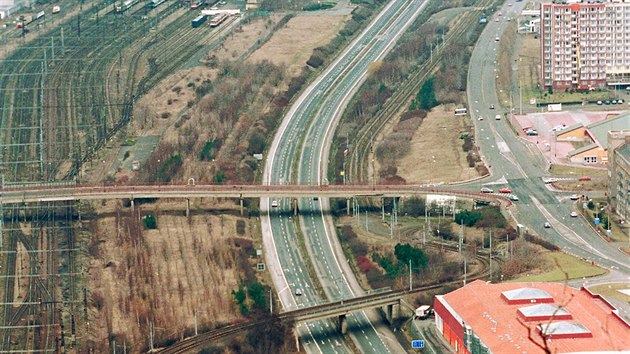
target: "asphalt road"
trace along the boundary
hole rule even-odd
[[[273,141],[265,166],[264,183],[269,184],[295,182],[321,183],[326,171],[321,168],[327,164],[327,148],[337,117],[354,91],[362,81],[370,63],[383,56],[423,7],[425,0],[395,0],[390,2],[365,30],[314,83],[310,85],[291,108]],[[322,301],[307,270],[308,263],[304,259],[310,256],[325,293],[331,300],[355,296],[356,283],[343,255],[333,243],[338,242],[333,229],[328,227],[322,211],[327,209],[327,199],[300,198],[300,216],[299,224],[289,216],[292,207],[290,199],[272,198],[278,206],[273,208],[269,199],[261,199],[261,211],[267,210],[267,215],[263,219],[263,233],[267,262],[284,309],[311,305]],[[371,353],[403,352],[401,347],[387,337],[384,329],[377,330],[369,320],[370,313],[366,311],[348,316],[348,330],[352,331],[354,341],[361,351]],[[307,350],[328,352],[347,351],[336,332],[332,321],[316,321],[298,327]],[[301,225],[308,254],[302,254],[297,235],[297,227]],[[294,175],[294,160],[300,153],[298,174]]]
[[[515,136],[506,122],[506,114],[510,110],[501,106],[497,96],[496,82],[497,78],[496,67],[499,46],[511,44],[498,42],[494,39],[501,36],[507,25],[506,17],[514,18],[527,2],[517,2],[512,6],[503,5],[500,22],[494,22],[494,17],[489,21],[478,42],[471,58],[467,92],[471,115],[475,125],[477,144],[487,165],[491,166],[492,178],[466,185],[470,188],[480,188],[482,183],[495,182],[504,178],[507,184],[497,186],[492,189],[508,186],[520,199],[510,211],[517,221],[543,237],[554,242],[567,252],[595,261],[598,265],[630,273],[629,257],[618,250],[616,245],[611,244],[595,233],[585,219],[581,217],[573,218],[569,216],[570,212],[581,206],[566,198],[566,193],[557,193],[549,190],[541,178],[547,174],[548,163],[540,155],[537,148]],[[551,222],[552,228],[545,229],[543,225],[545,221]],[[500,121],[494,118],[496,114],[502,115]],[[491,104],[495,104],[495,109],[489,109]],[[485,120],[478,120],[478,116],[483,116]]]

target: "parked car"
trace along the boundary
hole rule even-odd
[[[544,228],[551,228],[551,224],[549,222],[545,222],[544,224]]]
[[[573,200],[578,200],[580,198],[578,194],[574,194],[570,196],[570,199]]]
[[[515,194],[511,194],[507,197],[512,201],[519,201],[519,200],[518,196],[514,195]]]
[[[490,104],[489,109],[495,109],[495,108],[494,104]]]
[[[272,207],[278,207],[278,202],[275,200],[273,200],[271,204]]]
[[[499,114],[498,113],[495,117],[495,120],[500,120],[501,119],[501,115]]]
[[[478,119],[480,121],[484,120],[483,116],[479,116]]]
[[[600,100],[598,100],[597,103],[597,105],[601,105],[604,103]]]
[[[481,193],[493,193],[494,191],[492,189],[485,187],[483,187],[480,189]]]
[[[572,211],[570,214],[571,217],[578,217],[578,213],[576,211]]]
[[[303,294],[302,290],[299,288],[298,287],[295,291],[295,295],[298,296],[302,296]]]
[[[508,193],[506,194],[512,193],[511,189],[507,188],[502,188],[497,191],[500,193]]]
[[[538,134],[539,133],[535,130],[533,129],[529,129],[525,131],[525,134],[529,136],[537,136]]]

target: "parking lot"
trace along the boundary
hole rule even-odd
[[[522,115],[515,115],[511,118],[511,122],[520,137],[529,141],[536,145],[541,151],[548,161],[555,163],[566,164],[570,163],[567,157],[567,154],[577,148],[579,143],[571,142],[556,142],[554,133],[559,130],[581,124],[585,126],[605,119],[610,116],[614,116],[627,112],[620,110],[613,111],[572,111],[531,113]],[[626,108],[626,104],[618,106],[621,109]],[[612,105],[608,105],[607,108],[612,108]]]

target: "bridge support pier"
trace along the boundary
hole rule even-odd
[[[130,199],[130,206],[132,210],[134,209],[135,205],[133,195]]]
[[[388,323],[389,323],[391,327],[394,323],[394,320],[398,317],[398,313],[400,308],[400,302],[397,304],[391,304],[386,306],[386,319]]]
[[[345,314],[343,314],[339,316],[338,329],[340,333],[345,335],[347,332],[347,319]]]
[[[350,208],[350,198],[346,198],[346,202],[347,216],[350,216],[351,211]]]
[[[296,197],[294,200],[293,198],[293,208],[294,216],[297,216],[298,214],[298,201]]]
[[[186,209],[185,216],[188,217],[190,216],[190,199],[188,198],[186,198]]]
[[[292,331],[295,341],[295,345],[297,353],[298,352],[300,351],[300,346],[298,332],[296,327],[294,326]]]

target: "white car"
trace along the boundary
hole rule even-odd
[[[578,194],[574,194],[570,196],[570,199],[573,200],[578,200],[580,198]]]
[[[551,224],[549,222],[545,222],[544,224],[544,228],[551,228]]]
[[[507,197],[512,201],[519,201],[519,200],[518,196],[514,195],[515,194],[511,194]]]
[[[499,114],[498,113],[495,117],[495,120],[500,120],[501,119],[501,115]]]
[[[478,119],[480,121],[484,120],[483,116],[479,116]]]
[[[570,214],[571,217],[578,217],[578,213],[574,211],[573,210]]]
[[[295,295],[298,296],[302,296],[303,294],[302,290],[299,288],[295,290]]]
[[[278,207],[278,202],[275,200],[273,200],[271,204],[271,206],[275,208],[276,207]]]
[[[480,190],[481,193],[493,193],[493,190],[489,188],[485,187],[482,187]]]

